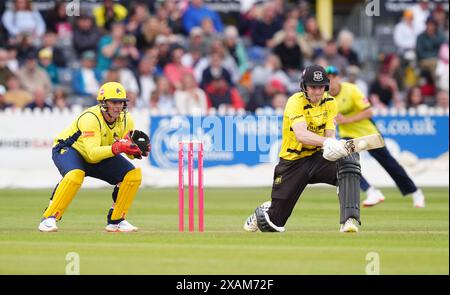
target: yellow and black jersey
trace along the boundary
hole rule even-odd
[[[103,160],[114,156],[111,149],[111,146],[115,138],[123,138],[127,132],[134,129],[134,122],[129,113],[126,113],[126,117],[124,117],[124,113],[111,125],[104,120],[99,104],[87,109],[80,115],[65,129],[57,136],[54,142],[54,145],[58,144],[59,140],[66,140],[79,132],[79,138],[73,143],[72,147],[79,152],[86,162],[91,163],[97,163]]]
[[[298,142],[293,131],[292,126],[299,122],[306,122],[307,128],[309,131],[321,136],[325,136],[325,130],[335,130],[335,124],[334,120],[337,114],[337,107],[335,99],[326,92],[320,102],[314,105],[309,102],[303,92],[299,92],[294,94],[289,98],[284,111],[282,133],[282,146],[278,157],[288,160],[295,160],[309,156],[321,149],[321,147],[306,145]]]
[[[371,107],[372,106],[368,100],[355,84],[344,82],[340,84],[340,91],[335,97],[338,107],[338,112],[342,114],[344,117],[348,116],[352,116]],[[339,124],[338,129],[339,137],[344,138],[353,138],[380,133],[371,119],[364,119],[359,121],[346,124]]]

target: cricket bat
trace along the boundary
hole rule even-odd
[[[370,135],[356,138],[348,140],[345,143],[345,147],[349,153],[353,153],[358,152],[370,150],[378,148],[384,147],[385,144],[383,139],[381,135],[379,134],[372,134],[374,135]]]

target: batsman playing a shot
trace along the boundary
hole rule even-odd
[[[338,69],[333,66],[327,66],[326,71],[330,80],[330,94],[337,100],[338,106],[338,114],[336,118],[338,125],[339,137],[346,139],[355,138],[372,134],[379,134],[378,129],[371,119],[373,114],[371,104],[356,85],[346,82],[342,82]],[[413,206],[417,208],[421,208],[425,207],[425,198],[422,192],[408,175],[402,166],[392,156],[386,146],[381,148],[370,150],[369,154],[377,160],[394,181],[401,192],[404,196],[411,194],[413,201]],[[363,202],[363,206],[368,207],[373,206],[385,200],[385,198],[381,192],[370,185],[364,177],[361,177],[361,189],[367,194],[367,198]]]
[[[359,189],[360,173],[359,155],[357,153],[349,154],[344,145],[344,141],[335,140],[335,125],[334,121],[337,114],[336,100],[328,95],[329,82],[324,67],[314,65],[306,68],[303,72],[300,84],[301,91],[291,96],[288,101],[284,111],[282,133],[282,143],[279,162],[275,168],[272,187],[271,202],[266,202],[256,208],[255,213],[248,217],[244,225],[244,230],[253,232],[259,229],[263,232],[284,232],[286,223],[303,191],[308,184],[323,183],[338,186],[338,196],[340,204],[340,232],[357,232],[360,221],[360,193]]]
[[[103,180],[114,186],[112,196],[113,204],[107,215],[107,221],[106,232],[128,232],[137,231],[137,227],[129,223],[125,218],[141,183],[141,170],[132,164],[120,154],[126,154],[130,159],[146,157],[150,151],[149,137],[141,131],[134,130],[134,122],[127,110],[127,98],[125,88],[118,82],[109,82],[100,87],[97,98],[98,105],[88,108],[56,137],[52,151],[52,158],[55,164],[63,178],[56,186],[38,228],[42,232],[54,232],[58,230],[56,222],[60,220],[70,203],[77,193],[83,182],[85,175]]]

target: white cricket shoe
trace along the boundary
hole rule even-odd
[[[384,201],[386,199],[385,198],[381,191],[376,189],[372,187],[370,187],[367,191],[367,197],[363,202],[363,206],[366,207],[370,207],[380,203]]]
[[[56,225],[56,221],[55,217],[51,216],[51,217],[46,218],[41,221],[38,227],[39,231],[44,232],[56,232],[58,231],[58,227]]]
[[[419,189],[417,189],[413,194],[412,192],[413,204],[415,208],[425,208],[425,198],[422,191]]]
[[[258,231],[257,221],[256,218],[256,214],[254,213],[250,215],[246,220],[243,227],[245,231],[250,232],[254,232]],[[260,207],[265,211],[266,211],[270,208],[271,202],[269,201],[267,201],[260,205]]]
[[[138,230],[138,228],[132,225],[132,224],[125,220],[124,220],[117,224],[108,224],[105,229],[108,232],[137,232]]]
[[[358,222],[353,218],[349,218],[345,223],[346,224],[341,225],[340,232],[355,233],[359,232],[358,231],[358,227],[357,226]]]

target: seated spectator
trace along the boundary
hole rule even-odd
[[[416,36],[420,34],[425,30],[426,24],[425,24],[427,19],[430,15],[430,11],[429,2],[428,0],[419,0],[416,4],[412,5],[411,10],[413,12],[414,28],[416,33],[415,34]]]
[[[261,18],[251,21],[251,34],[252,44],[255,46],[264,48],[270,46],[270,41],[273,37],[282,27],[282,25],[277,17],[274,3],[268,2],[263,5]]]
[[[60,1],[56,2],[53,10],[48,10],[44,18],[46,25],[47,31],[55,32],[59,39],[63,39],[71,36],[72,32],[72,25],[68,15],[67,16],[66,7],[67,3]]]
[[[349,64],[346,58],[339,54],[338,51],[337,43],[333,40],[329,40],[326,44],[324,48],[324,52],[323,56],[326,60],[328,64],[328,65],[332,65],[336,67],[339,71],[340,74],[341,72],[344,76],[347,72],[347,68]]]
[[[201,80],[201,87],[206,90],[207,85],[211,83],[214,80],[218,80],[219,77],[224,80],[230,87],[234,85],[232,80],[231,75],[228,70],[224,67],[223,62],[223,56],[218,52],[212,52],[210,55],[210,59],[209,66],[203,71]]]
[[[287,90],[285,86],[284,86],[282,82],[276,79],[272,79],[268,84],[261,86],[256,86],[253,94],[251,97],[249,102],[246,107],[247,111],[253,112],[259,108],[279,108],[284,102],[280,102],[280,97],[276,96],[280,94],[286,96]]]
[[[8,68],[14,73],[15,73],[18,71],[19,67],[19,62],[17,57],[18,53],[18,52],[17,48],[13,45],[6,45],[5,48],[6,51],[8,56],[7,65]]]
[[[195,27],[201,27],[202,21],[206,18],[210,18],[214,26],[215,32],[223,32],[223,25],[219,15],[214,11],[208,8],[203,4],[203,0],[191,0],[189,5],[184,14],[182,18],[183,27],[186,34],[189,35],[190,31]]]
[[[22,66],[26,61],[28,56],[31,54],[35,53],[37,49],[35,47],[33,44],[32,36],[27,33],[22,33],[15,39],[19,42],[18,43],[14,43],[14,45],[17,49],[17,57],[19,64],[19,66]]]
[[[204,88],[206,94],[208,98],[208,106],[218,109],[233,109],[237,110],[239,109],[243,109],[245,105],[242,98],[240,94],[236,88],[231,86],[223,77],[219,75],[220,76],[214,76],[212,81]]]
[[[224,33],[224,44],[225,48],[234,60],[238,67],[239,73],[241,77],[249,68],[249,63],[246,51],[244,46],[242,42],[239,38],[239,34],[235,26],[226,26]]]
[[[357,85],[366,98],[368,97],[368,86],[366,82],[362,79],[360,77],[360,70],[358,66],[352,65],[353,66],[349,66],[346,70],[347,75],[346,76],[346,81],[353,84]]]
[[[140,95],[137,101],[137,108],[143,108],[149,105],[151,93],[155,90],[156,86],[155,82],[156,74],[156,65],[157,61],[155,57],[149,56],[144,56],[140,62],[138,66],[138,78],[140,89]]]
[[[33,4],[31,0],[15,0],[13,7],[8,9],[3,13],[2,20],[3,25],[8,32],[10,38],[14,39],[21,34],[27,34],[31,36],[33,40],[37,40],[44,34],[46,30],[46,26],[44,21],[39,11],[32,8]]]
[[[274,47],[283,42],[285,38],[285,32],[290,31],[295,31],[297,34],[297,42],[302,51],[304,58],[308,59],[312,58],[313,52],[313,48],[306,41],[303,36],[298,33],[299,22],[297,18],[290,17],[283,23],[283,28],[276,33],[273,37],[270,43],[270,47]]]
[[[181,79],[184,75],[193,73],[192,68],[185,67],[181,62],[181,60],[184,54],[184,51],[182,47],[177,47],[172,50],[171,55],[171,62],[164,67],[164,74],[168,79],[171,85],[175,89],[181,89]]]
[[[338,50],[339,54],[346,58],[349,64],[352,65],[360,66],[359,60],[357,52],[352,49],[354,36],[350,31],[346,30],[342,30],[339,34],[338,38],[338,42],[339,48]]]
[[[140,31],[137,36],[137,45],[136,45],[139,50],[144,50],[153,47],[156,43],[156,39],[158,36],[160,32],[160,24],[157,18],[153,16],[149,16],[144,22],[141,27]]]
[[[5,97],[6,90],[4,86],[2,85],[0,85],[0,111],[2,111],[6,109],[14,107],[13,106],[13,104],[6,102]]]
[[[46,102],[46,91],[42,88],[37,87],[33,92],[33,101],[24,107],[33,110],[37,109],[41,109],[42,110],[48,108],[46,109],[52,110],[52,106]]]
[[[442,3],[435,4],[435,8],[432,12],[432,16],[435,21],[436,21],[438,30],[441,34],[449,36],[448,35],[449,23],[448,16],[444,8]]]
[[[403,103],[400,97],[396,83],[394,79],[390,77],[389,73],[383,68],[378,74],[376,79],[370,86],[369,92],[371,104],[376,108],[403,107]]]
[[[291,72],[297,72],[303,69],[303,58],[301,49],[297,42],[297,33],[293,30],[285,32],[285,38],[283,42],[278,45],[273,49],[273,53],[279,57],[281,61],[283,70],[288,73],[289,76]]]
[[[14,75],[9,77],[6,84],[8,89],[6,93],[5,94],[5,101],[13,105],[17,108],[23,108],[24,106],[32,102],[32,96],[31,92],[27,91],[21,87],[20,81],[18,77]]]
[[[9,77],[13,75],[13,73],[9,68],[7,65],[8,60],[9,60],[7,51],[1,48],[0,49],[0,85],[6,85],[6,82]]]
[[[403,17],[401,21],[395,25],[393,34],[394,42],[398,49],[398,53],[402,56],[408,51],[415,51],[416,45],[417,36],[414,27],[413,18],[414,18],[412,10],[406,9],[403,13]]]
[[[39,61],[39,66],[46,71],[51,81],[53,86],[57,85],[59,83],[57,67],[56,66],[53,62],[53,54],[50,48],[44,48],[39,51],[38,55]]]
[[[149,17],[149,12],[147,7],[145,3],[136,2],[132,2],[132,3],[128,17],[125,22],[126,26],[126,33],[129,34],[134,35],[136,39],[141,32],[141,28],[146,19]]]
[[[317,22],[316,18],[312,16],[308,17],[305,23],[305,31],[304,35],[305,43],[307,43],[312,50],[312,55],[313,59],[315,57],[323,54],[323,49],[325,46],[326,41],[325,38],[318,25]]]
[[[30,92],[34,93],[35,90],[39,88],[40,89],[42,88],[45,93],[45,97],[49,97],[52,91],[52,85],[49,77],[46,71],[42,69],[38,66],[36,52],[30,52],[27,57],[26,61],[20,68],[17,75],[19,78],[24,88]]]
[[[125,45],[126,45],[126,49],[123,51],[126,51],[127,55],[132,55],[133,60],[137,60],[139,57],[139,53],[135,47],[131,44],[124,44],[125,38],[128,42],[132,41],[130,39],[125,37],[125,27],[123,23],[113,23],[111,26],[111,33],[108,35],[104,35],[100,40],[98,46],[98,51],[97,68],[102,72],[106,70],[110,67],[113,57],[120,52]]]
[[[179,114],[188,115],[206,115],[208,108],[208,103],[205,92],[197,86],[197,82],[192,74],[187,74],[182,77],[181,84],[181,88],[176,90],[174,95],[175,99],[176,108]]]
[[[82,54],[86,51],[94,51],[97,49],[97,45],[100,39],[101,35],[97,27],[95,26],[93,18],[85,14],[81,14],[80,16],[75,18],[75,23],[73,33],[73,46],[77,54],[78,58],[80,58]]]
[[[111,31],[113,23],[123,21],[126,17],[128,13],[127,9],[122,5],[118,3],[114,3],[113,0],[104,0],[102,5],[98,6],[93,9],[93,15],[94,15],[97,27],[101,28],[105,31]]]
[[[419,65],[421,69],[430,73],[432,77],[433,83],[437,80],[435,74],[436,70],[439,50],[441,46],[445,41],[445,37],[441,33],[437,31],[437,24],[435,20],[431,18],[428,18],[426,24],[426,29],[423,33],[418,36],[416,46],[416,54]]]
[[[289,83],[289,78],[285,72],[281,68],[281,62],[279,57],[274,54],[270,54],[265,61],[264,65],[258,66],[253,69],[252,74],[252,83],[255,87],[258,86],[263,86],[267,84],[272,80],[275,79],[279,81],[286,87]],[[298,90],[298,84],[297,86]]]
[[[417,107],[421,105],[425,105],[424,99],[422,95],[421,90],[419,87],[416,86],[409,89],[406,96],[406,107],[410,108],[413,107]]]
[[[158,63],[157,65],[159,69],[157,69],[162,71],[165,67],[170,61],[170,43],[169,39],[165,36],[163,35],[159,35],[156,39],[156,41],[155,41],[158,54],[158,58],[157,59]]]
[[[442,91],[438,91],[436,98],[437,102],[436,101],[436,106],[441,108],[446,109],[448,110],[449,106],[449,95],[448,91],[444,91],[440,90]]]
[[[182,17],[184,10],[182,6],[183,4],[182,2],[174,0],[166,0],[163,4],[157,11],[157,16],[159,20],[166,20],[168,25],[171,29],[174,34],[181,34],[184,32],[183,27]]]
[[[75,70],[73,74],[72,86],[75,94],[91,98],[95,98],[99,89],[100,85],[99,81],[101,81],[101,75],[99,71],[95,69],[95,61],[96,59],[94,51],[85,51],[81,57],[80,64],[80,68]]]
[[[150,109],[157,109],[163,112],[169,112],[175,110],[175,103],[172,91],[169,80],[165,76],[161,76],[157,78],[155,90],[152,92],[150,100]]]
[[[384,69],[389,73],[390,77],[394,79],[398,87],[399,91],[403,92],[405,90],[404,87],[404,80],[405,74],[402,69],[401,66],[400,58],[395,54],[389,54],[384,58],[383,65]]]
[[[187,46],[189,52],[194,51],[200,51],[202,55],[203,55],[207,54],[208,50],[209,47],[204,38],[203,34],[203,30],[199,27],[193,27],[190,33]]]
[[[114,59],[113,62],[113,66],[117,69],[119,74],[119,78],[118,82],[119,82],[123,85],[127,92],[127,95],[135,97],[137,97],[139,93],[139,87],[136,79],[132,71],[128,68],[129,66],[129,62],[127,56],[122,55],[118,54]]]
[[[448,92],[449,92],[449,47],[448,42],[442,44],[440,49],[439,52],[439,59],[437,63],[436,74],[437,79],[436,84],[436,85],[440,90],[444,90]]]
[[[272,100],[272,108],[276,110],[281,112],[284,111],[285,107],[287,103],[288,98],[286,94],[282,93],[277,93],[279,94],[275,94]]]
[[[67,98],[67,93],[61,88],[57,88],[53,93],[52,103],[55,108],[60,110],[64,110],[65,109],[70,108],[70,105]]]

